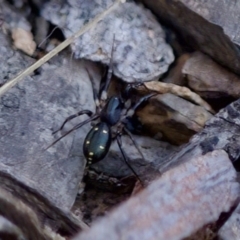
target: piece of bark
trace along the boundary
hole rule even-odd
[[[21,230],[4,217],[0,216],[0,239],[8,239],[13,240],[24,239],[23,232],[22,234]]]
[[[186,54],[182,54],[174,63],[174,66],[171,68],[169,70],[167,74],[162,80],[162,82],[166,83],[170,83],[175,84],[180,86],[184,86],[186,85],[186,81],[182,72],[183,67],[188,59],[189,59],[191,55],[188,53],[184,53]]]
[[[238,48],[234,44],[233,42],[239,44],[240,41],[238,20],[238,14],[240,7],[237,1],[233,1],[229,2],[224,0],[217,1],[193,0],[176,0],[172,1],[164,0],[141,0],[142,3],[156,14],[156,16],[170,24],[178,32],[188,45],[195,49],[207,54],[219,63],[225,66],[234,72],[240,75],[239,60],[240,56]]]
[[[22,233],[26,239],[47,240],[51,240],[52,238],[47,235],[43,230],[42,226],[39,221],[37,217],[33,211],[18,199],[13,197],[10,193],[7,192],[2,189],[0,189],[0,215],[6,219],[15,226],[15,231],[13,232],[19,236],[17,237],[22,237]]]
[[[185,63],[182,69],[182,73],[185,74],[188,80],[188,84],[193,90],[197,92],[201,95],[205,93],[210,93],[212,97],[214,93],[219,96],[221,94],[232,96],[235,98],[240,98],[240,77],[219,65],[206,55],[199,52],[194,52],[196,53],[191,54],[189,59]]]
[[[111,56],[112,45],[114,49],[113,56],[113,70],[115,75],[127,82],[131,82],[152,80],[158,77],[167,71],[169,65],[173,62],[174,58],[171,47],[165,41],[165,32],[152,14],[141,6],[133,2],[127,2],[121,5],[93,28],[75,41],[72,48],[75,58],[85,58],[94,61],[100,61],[105,64],[109,64]],[[101,12],[108,6],[114,2],[114,0],[89,1],[79,0],[66,1],[64,4],[57,4],[56,1],[51,1],[45,4],[41,13],[43,17],[50,21],[54,24],[61,28],[65,36],[68,37],[80,29],[83,24],[93,18],[97,13]],[[115,41],[113,40],[115,35]]]
[[[130,199],[106,217],[95,223],[89,231],[85,231],[73,240],[95,239],[94,240],[108,239],[115,240],[119,239],[146,240],[162,239],[175,240],[184,238],[200,228],[207,223],[216,221],[221,213],[229,210],[232,205],[236,202],[240,190],[239,185],[236,181],[236,172],[231,163],[225,151],[221,150],[210,152],[203,156],[193,156],[190,161],[185,162],[177,167],[163,173],[161,177],[150,185],[138,195]]]
[[[24,206],[25,204],[32,209],[31,211],[38,216],[42,216],[41,219],[46,227],[48,226],[63,232],[68,235],[72,235],[77,232],[81,229],[88,229],[87,225],[80,220],[80,221],[68,211],[64,211],[46,198],[42,192],[38,189],[36,190],[15,179],[9,174],[1,171],[0,174],[0,178],[1,188],[6,190],[9,192],[13,193],[16,198],[16,201],[21,201]],[[8,214],[8,208],[5,213],[3,207],[2,214]]]
[[[202,107],[194,104],[186,100],[174,95],[169,93],[164,93],[166,94],[161,94],[151,99],[149,104],[139,111],[137,111],[137,115],[142,123],[145,132],[154,137],[157,133],[161,133],[162,139],[166,139],[170,142],[176,145],[180,145],[188,142],[191,137],[202,129],[206,121],[210,119],[212,115]]]
[[[223,0],[219,1],[211,2],[207,2],[203,0],[197,1],[198,0],[191,1],[193,0],[182,0],[181,2],[187,6],[187,7],[212,23],[218,25],[222,27],[224,33],[235,43],[239,45],[240,43],[240,31],[238,23],[237,25],[238,19],[240,6],[238,1],[232,2],[228,2]]]

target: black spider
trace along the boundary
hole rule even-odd
[[[128,159],[122,147],[121,137],[124,131],[128,135],[144,160],[143,155],[127,127],[126,127],[138,107],[144,102],[156,94],[157,93],[151,93],[140,98],[136,104],[132,104],[131,97],[132,90],[136,88],[141,84],[138,83],[128,84],[120,97],[114,96],[108,98],[107,93],[111,80],[113,72],[113,58],[114,40],[113,42],[110,64],[103,79],[104,84],[98,94],[97,91],[93,83],[93,94],[96,105],[96,112],[94,113],[89,110],[83,110],[66,118],[60,128],[53,132],[53,134],[63,129],[65,124],[72,119],[84,114],[89,115],[88,119],[80,123],[75,126],[52,143],[48,148],[50,147],[67,135],[73,131],[94,120],[99,119],[99,122],[90,130],[85,139],[83,145],[83,152],[87,161],[87,165],[90,165],[102,160],[107,154],[113,140],[117,141],[119,147],[125,162],[140,181],[142,183],[138,176],[127,160]],[[93,80],[91,75],[88,70],[87,71],[92,82]]]

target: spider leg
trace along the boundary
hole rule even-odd
[[[126,115],[125,118],[130,117],[132,117],[134,114],[136,110],[141,104],[149,99],[154,96],[158,94],[159,93],[154,93],[156,92],[152,93],[151,93],[145,96],[144,96],[138,100],[138,102],[132,107],[128,110]]]
[[[115,39],[115,35],[114,33],[112,48],[111,53],[111,57],[109,66],[106,76],[105,80],[106,78],[105,84],[100,94],[100,100],[104,100],[104,102],[107,98],[107,91],[109,87],[110,83],[113,73],[113,59],[114,45]]]
[[[150,98],[158,94],[156,93],[151,93],[147,95],[140,98],[138,102],[132,107],[127,111],[123,119],[121,119],[122,124],[126,118],[131,117],[132,117],[136,110],[143,102],[148,100]],[[117,138],[118,145],[120,149],[123,156],[124,160],[128,166],[132,171],[137,178],[141,183],[143,186],[143,183],[136,173],[130,165],[128,161],[125,153],[123,149],[122,150],[121,140],[121,136],[118,134],[116,138]],[[138,145],[134,139],[131,133],[127,128],[123,126],[123,129],[129,137],[140,154],[143,160],[145,160],[145,158],[143,154]]]
[[[62,130],[65,124],[69,121],[77,117],[78,116],[85,114],[87,114],[90,118],[93,114],[93,112],[89,110],[82,110],[75,114],[71,115],[65,119],[65,120],[61,126],[60,128],[53,132],[53,134],[57,133],[57,132]],[[93,96],[97,109],[99,109],[100,104],[99,102],[98,95],[97,91],[98,92],[94,84],[93,78],[88,69],[88,68],[85,67],[85,68],[87,72],[89,77],[92,84]]]
[[[138,151],[144,161],[145,162],[146,162],[145,158],[142,152],[139,147],[139,146],[133,137],[131,133],[127,128],[123,127],[124,130],[131,140],[135,147]]]
[[[83,111],[79,111],[78,113],[71,115],[65,119],[65,120],[59,129],[55,130],[52,134],[54,134],[58,132],[59,131],[61,131],[67,122],[81,115],[86,114],[90,117],[93,115],[93,112],[89,110],[81,110]]]
[[[136,177],[138,179],[142,186],[144,186],[143,182],[142,181],[139,177],[138,175],[132,167],[128,161],[128,159],[125,152],[122,147],[121,135],[117,135],[116,137],[119,148],[122,154],[124,160],[126,164],[131,170]]]
[[[88,119],[76,125],[71,129],[64,134],[60,137],[57,139],[45,149],[43,150],[45,151],[51,147],[63,138],[75,130],[92,121],[93,120],[97,119],[100,116],[95,114]]]

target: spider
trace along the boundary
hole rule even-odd
[[[136,109],[144,102],[156,94],[153,92],[145,96],[141,97],[137,103],[132,104],[131,97],[132,90],[143,84],[141,83],[136,83],[128,84],[120,97],[116,96],[108,97],[107,94],[113,73],[113,57],[115,36],[114,38],[112,46],[110,63],[103,77],[102,81],[104,84],[102,88],[99,89],[99,94],[93,83],[93,96],[96,105],[96,109],[95,113],[89,110],[82,110],[66,118],[61,127],[52,133],[54,134],[62,130],[67,122],[81,115],[85,114],[89,116],[89,118],[75,126],[53,142],[48,148],[56,143],[70,133],[88,123],[98,119],[99,121],[90,130],[85,138],[83,145],[83,152],[87,162],[87,166],[100,161],[106,156],[109,151],[112,141],[116,140],[124,160],[127,165],[143,186],[142,182],[135,171],[129,163],[125,152],[122,147],[121,137],[123,132],[127,134],[144,160],[144,157],[127,126],[127,125],[134,114]],[[91,82],[93,82],[93,78],[86,67]]]

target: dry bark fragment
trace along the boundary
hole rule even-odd
[[[189,161],[162,174],[160,178],[147,187],[143,192],[132,198],[107,216],[96,223],[92,226],[91,230],[84,232],[73,239],[76,240],[92,239],[96,240],[107,239],[115,240],[119,239],[146,240],[162,239],[175,240],[186,237],[207,223],[217,220],[221,212],[226,211],[235,203],[240,189],[239,185],[236,181],[236,173],[225,151],[217,150],[202,156],[194,157]]]
[[[20,229],[20,233],[24,235],[26,239],[46,240],[50,240],[53,238],[51,238],[45,233],[44,232],[40,223],[37,217],[33,211],[18,199],[14,198],[11,194],[7,192],[2,189],[0,189],[0,215],[8,220],[13,224]]]
[[[164,77],[162,81],[166,83],[170,83],[175,84],[181,86],[185,85],[185,83],[186,81],[182,72],[183,67],[188,59],[189,59],[191,55],[187,53],[184,53],[175,61],[174,66],[170,69],[169,70],[166,77],[165,78]]]
[[[6,190],[13,193],[16,198],[15,201],[20,201],[23,205],[27,204],[31,208],[31,212],[35,211],[36,214],[40,215],[45,222],[45,227],[53,227],[53,226],[59,230],[64,232],[68,234],[68,235],[72,235],[81,229],[87,229],[88,227],[87,225],[78,219],[68,211],[65,211],[58,207],[53,203],[46,198],[45,198],[43,193],[39,190],[35,190],[16,180],[9,174],[1,171],[0,174],[0,179],[1,187]],[[5,213],[4,207],[2,210],[2,214],[8,214],[7,209]],[[49,218],[52,220],[48,222]]]
[[[217,95],[222,94],[232,96],[236,98],[240,98],[240,78],[235,74],[224,68],[215,62],[205,54],[199,52],[195,52],[186,62],[183,67],[182,72],[184,74],[186,74],[188,81],[188,85],[197,92],[201,95],[205,93],[209,93]]]
[[[154,136],[160,133],[164,139],[166,139],[172,143],[179,145],[188,142],[191,137],[202,129],[206,121],[212,117],[212,114],[207,111],[202,107],[194,104],[186,100],[172,94],[168,93],[158,95],[150,100],[148,104],[141,110],[137,111],[137,115],[144,127],[144,129],[150,136]]]

